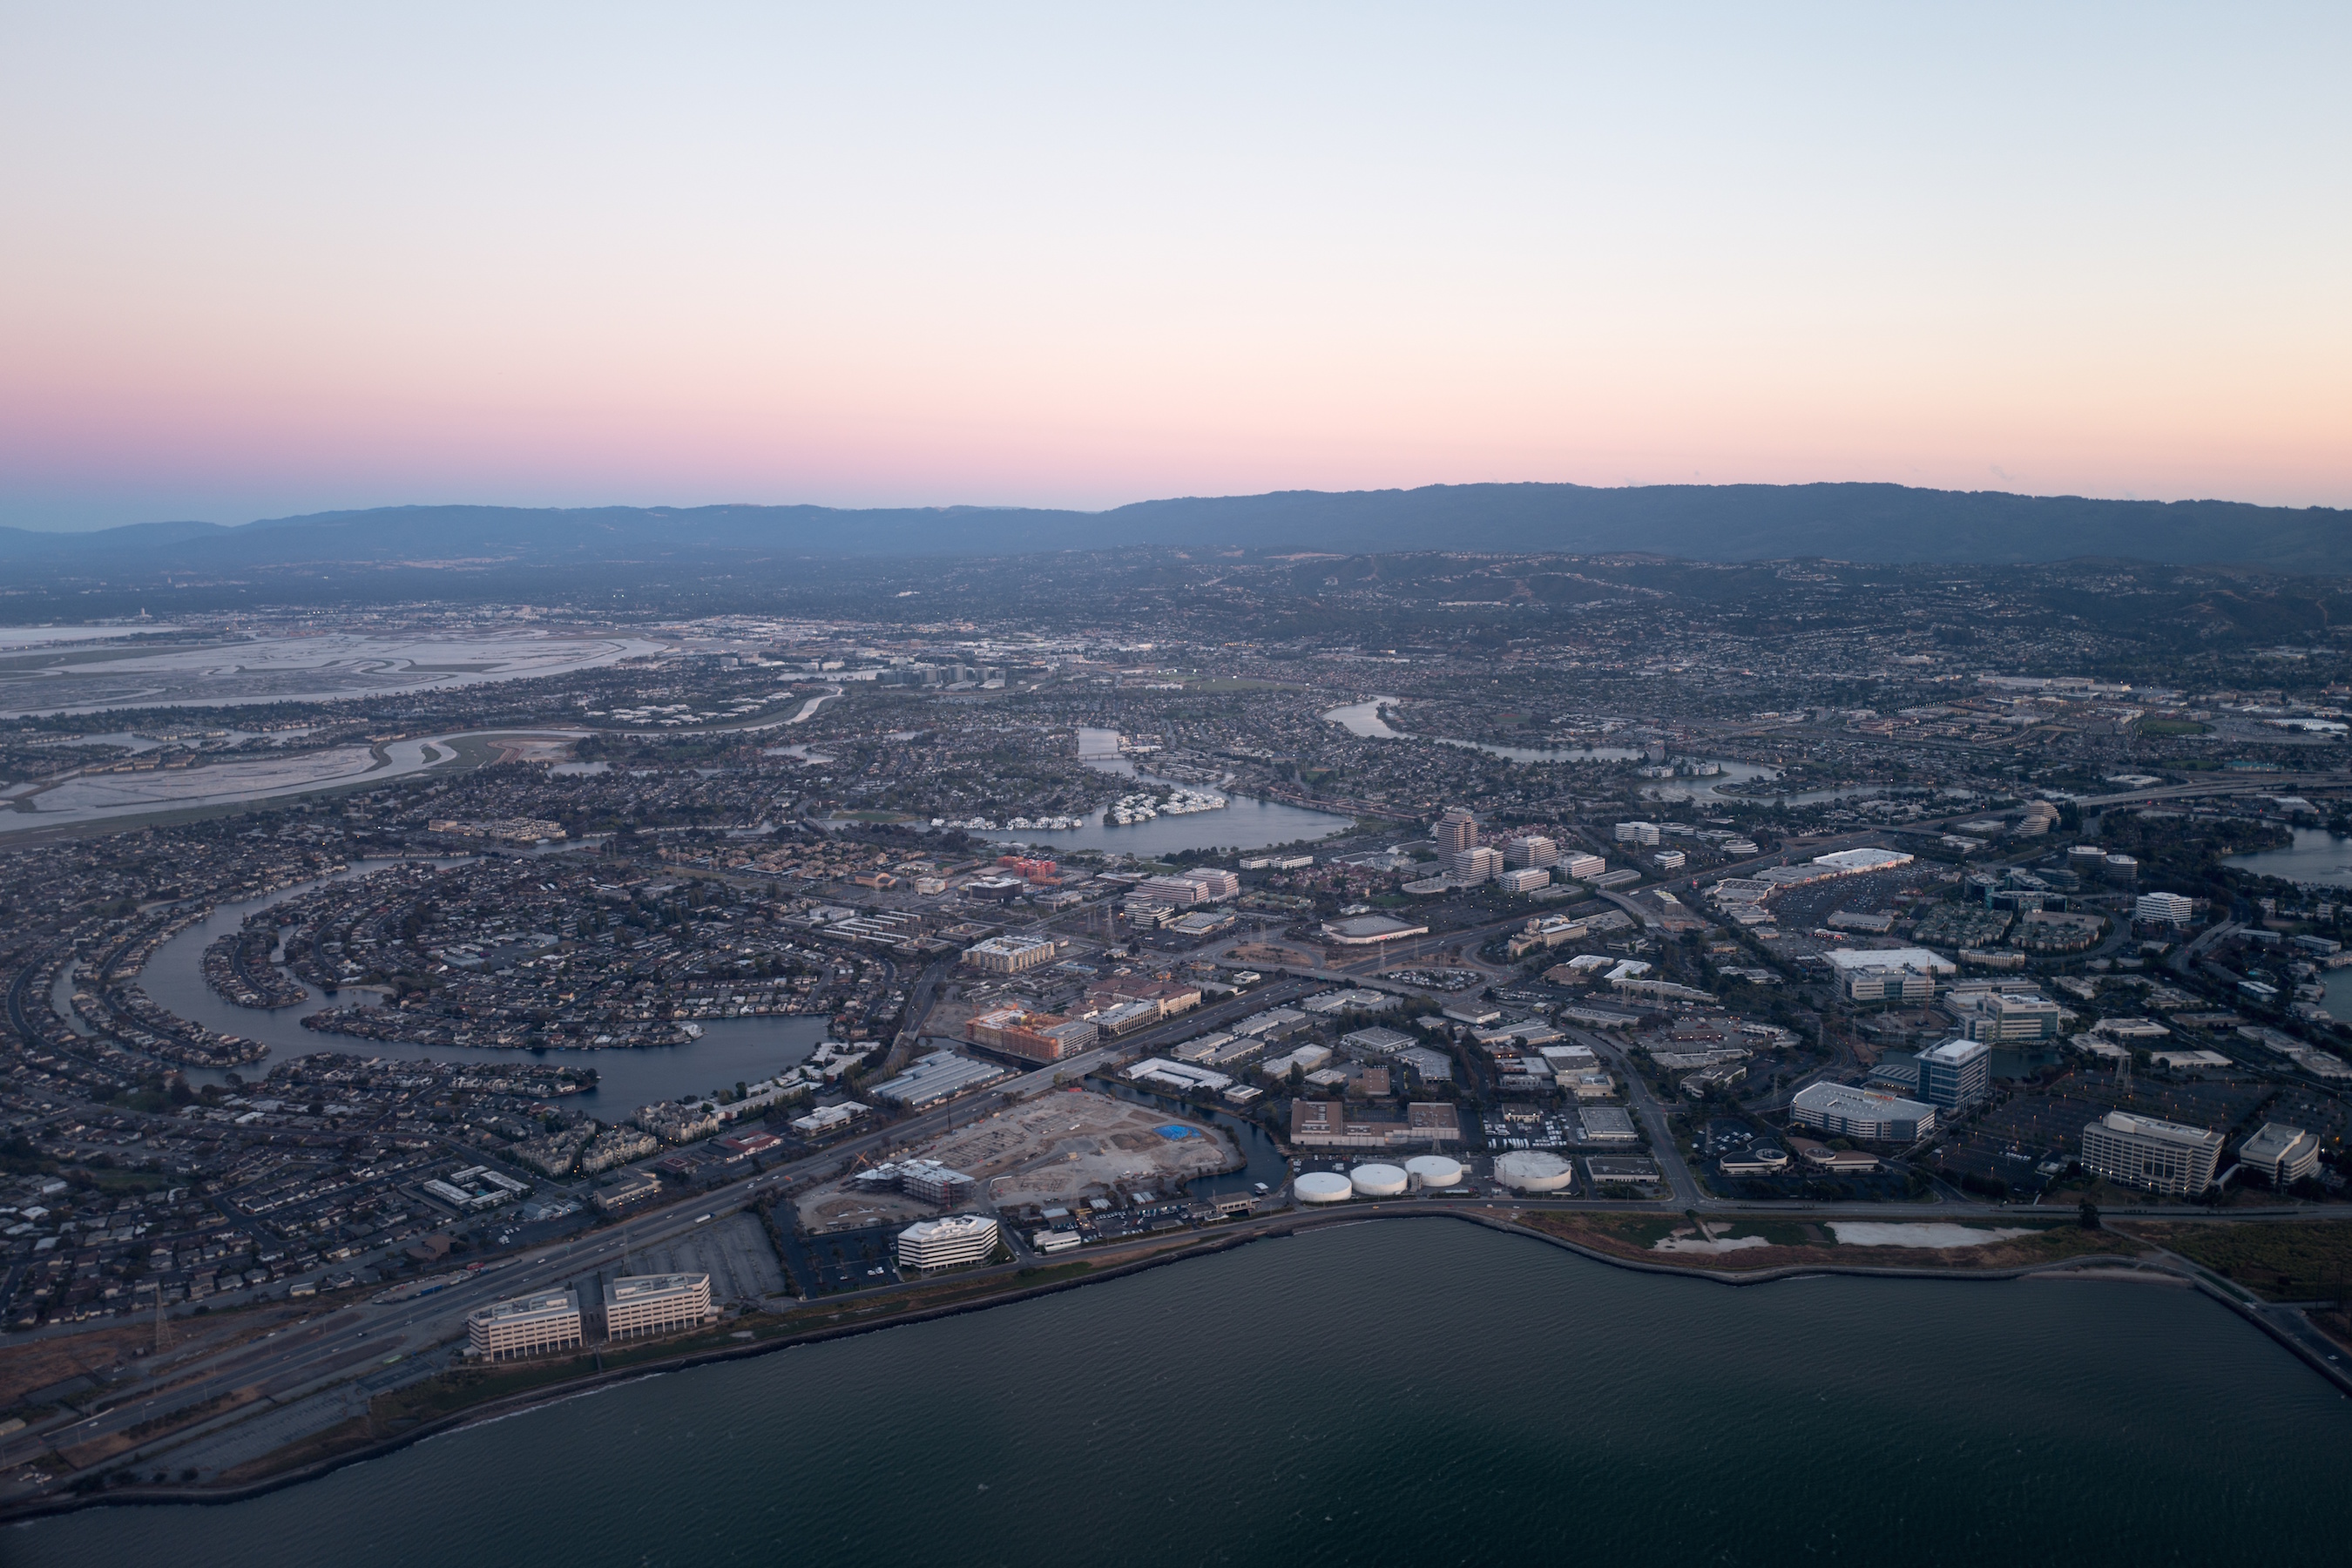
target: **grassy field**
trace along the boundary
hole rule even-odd
[[[2120,1222],[2123,1228],[2168,1249],[2270,1300],[2334,1299],[2352,1289],[2352,1222],[2317,1220],[2221,1224]]]
[[[1938,1269],[1959,1271],[2019,1268],[2095,1254],[2134,1254],[2146,1250],[2142,1244],[2111,1230],[2091,1232],[2065,1223],[2041,1227],[2029,1236],[1989,1239],[1984,1245],[1956,1248],[1841,1246],[1822,1223],[1793,1218],[1709,1220],[1719,1238],[1760,1237],[1768,1244],[1718,1252],[1660,1252],[1655,1245],[1677,1230],[1696,1231],[1692,1221],[1681,1215],[1536,1211],[1518,1214],[1516,1222],[1609,1255],[1664,1266],[1705,1270],[1747,1272],[1802,1265]],[[1990,1221],[1960,1222],[1977,1229],[2018,1228]]]

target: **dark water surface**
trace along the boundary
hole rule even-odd
[[[111,1509],[0,1532],[7,1563],[265,1568],[442,1564],[1445,1564],[2115,1563],[2342,1561],[2351,1519],[2352,1405],[2257,1332],[2190,1291],[2137,1285],[1816,1279],[1739,1289],[1617,1270],[1524,1240],[1439,1220],[1371,1223],[1268,1243],[1028,1303],[646,1381],[447,1436],[309,1484],[225,1508]]]

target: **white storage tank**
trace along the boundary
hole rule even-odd
[[[1348,1177],[1336,1173],[1317,1172],[1301,1174],[1295,1182],[1295,1191],[1299,1201],[1304,1204],[1330,1204],[1347,1201],[1354,1191]]]
[[[1497,1158],[1495,1168],[1496,1180],[1501,1184],[1524,1193],[1545,1193],[1563,1190],[1573,1184],[1573,1164],[1558,1155],[1540,1151],[1514,1151]]]
[[[1458,1185],[1465,1174],[1463,1166],[1451,1157],[1428,1153],[1408,1159],[1404,1166],[1407,1174],[1424,1190],[1445,1190]]]
[[[1399,1196],[1404,1194],[1408,1185],[1407,1171],[1396,1165],[1381,1163],[1372,1163],[1358,1166],[1349,1173],[1354,1192],[1359,1195],[1370,1198]]]

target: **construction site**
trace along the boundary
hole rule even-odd
[[[971,1201],[985,1208],[1066,1207],[1093,1196],[1121,1197],[1145,1190],[1174,1194],[1197,1177],[1242,1168],[1244,1157],[1217,1128],[1090,1089],[1057,1090],[995,1113],[916,1147],[890,1153],[892,1163],[929,1162],[971,1177]],[[879,1185],[856,1172],[802,1194],[796,1202],[803,1230],[814,1233],[920,1219],[941,1212],[941,1203]]]

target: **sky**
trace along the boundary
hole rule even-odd
[[[0,525],[63,529],[407,503],[1108,506],[1154,497],[1512,479],[1597,484],[1868,479],[1968,489],[2352,506],[2352,5],[122,5],[0,0]]]

